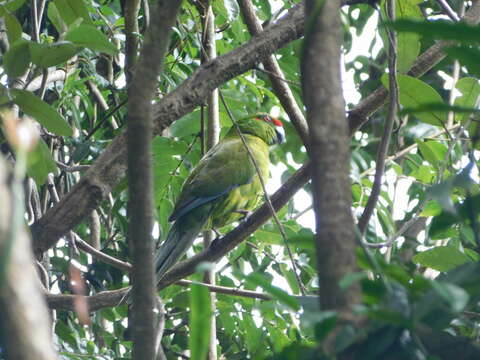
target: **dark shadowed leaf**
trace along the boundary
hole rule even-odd
[[[50,150],[43,140],[39,139],[36,146],[33,150],[29,152],[27,160],[27,174],[34,179],[39,186],[44,184],[47,178],[47,174],[56,172],[57,168],[55,163],[52,158]]]
[[[79,48],[71,42],[66,41],[62,41],[52,44],[48,44],[30,43],[30,47],[31,59],[33,63],[41,67],[45,68],[61,64],[65,62],[72,57],[78,52]]]
[[[11,46],[9,50],[5,54],[3,60],[3,64],[6,72],[9,76],[14,78],[20,76],[25,73],[30,63],[29,41],[24,40],[20,39]]]

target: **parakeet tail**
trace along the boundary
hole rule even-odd
[[[159,281],[163,276],[180,258],[192,245],[193,241],[204,227],[209,216],[209,211],[206,211],[205,206],[202,206],[179,218],[175,222],[169,232],[167,238],[156,252],[155,259],[155,268],[157,281]]]
[[[168,233],[167,238],[156,252],[154,264],[155,264],[156,278],[157,282],[161,279],[166,272],[176,263],[192,244],[196,237],[205,226],[210,215],[212,207],[207,203],[178,218],[173,225]],[[123,303],[124,299],[128,304],[132,303],[132,292],[130,288],[119,303]]]

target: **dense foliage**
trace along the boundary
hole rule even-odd
[[[480,134],[478,124],[480,27],[450,20],[437,0],[396,0],[396,22],[387,24],[383,1],[356,1],[343,7],[345,81],[356,86],[346,94],[349,111],[379,87],[388,85],[387,29],[396,29],[400,112],[391,137],[383,184],[375,210],[357,249],[359,273],[345,275],[343,287],[360,281],[363,297],[354,310],[367,319],[360,330],[348,325],[339,327],[335,350],[363,359],[440,359],[438,343],[448,344],[445,355],[461,342],[466,354],[477,354],[480,289],[478,278],[480,201],[477,162]],[[0,1],[0,12],[6,32],[2,44],[1,102],[4,108],[14,105],[41,126],[41,138],[27,157],[27,174],[31,181],[26,196],[29,225],[39,220],[48,209],[65,196],[125,126],[126,83],[124,70],[125,40],[121,0],[67,0],[37,1],[37,6],[46,5],[43,14],[23,0]],[[312,349],[332,332],[338,320],[335,312],[319,312],[315,296],[319,291],[316,262],[323,257],[315,252],[313,209],[308,185],[278,213],[296,264],[292,264],[279,229],[273,220],[265,224],[217,264],[216,285],[255,292],[258,298],[216,293],[217,353],[226,359],[303,359],[320,357],[320,353]],[[129,286],[128,273],[100,260],[75,245],[77,236],[113,258],[129,262],[127,235],[127,183],[123,179],[92,215],[49,250],[42,263],[49,276],[48,287],[52,293],[71,294],[69,280],[71,263],[80,268],[89,295]],[[168,219],[185,177],[203,154],[206,106],[198,106],[153,140],[156,223],[155,240],[159,243],[170,226]],[[63,359],[129,359],[132,345],[129,337],[127,305],[107,307],[91,313],[91,325],[82,325],[74,311],[55,310],[54,330],[56,347]],[[267,73],[260,64],[220,86],[221,92],[234,119],[261,111],[283,117],[288,141],[271,152],[275,182],[284,181],[309,159],[304,146],[274,93]],[[158,102],[202,66],[203,1],[185,0],[178,18],[158,86]],[[189,333],[201,337],[205,321],[198,321],[199,306],[208,294],[204,287],[194,289],[176,284],[159,291],[167,313],[162,343],[167,359],[188,358]],[[360,218],[372,189],[376,158],[387,110],[383,108],[371,115],[369,122],[353,134],[351,142],[352,213]],[[230,52],[251,39],[236,0],[213,0],[217,50],[220,55]],[[277,51],[276,57],[298,104],[303,107],[299,72],[303,39],[296,40]],[[419,78],[406,74],[417,58],[435,42],[451,40],[445,51],[448,56]],[[258,17],[267,24],[275,22],[298,1],[254,0]],[[0,133],[3,157],[15,158],[15,144],[8,143],[5,128]],[[144,0],[139,17],[140,32],[135,34],[142,43],[147,14]],[[232,124],[226,108],[220,104],[222,134]],[[459,14],[473,5],[468,1],[448,1]],[[203,248],[199,239],[187,256]],[[236,224],[218,230],[223,234],[234,228]],[[55,72],[64,74],[51,82]],[[99,229],[99,243],[92,228]],[[273,300],[260,299],[267,293]],[[296,267],[301,285],[294,275]]]

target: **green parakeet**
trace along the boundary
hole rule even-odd
[[[169,221],[175,221],[169,232],[165,241],[157,251],[155,261],[157,280],[161,279],[165,272],[173,266],[192,244],[194,240],[202,230],[221,227],[240,219],[246,211],[253,210],[261,198],[262,188],[260,180],[253,163],[236,129],[232,127],[223,139],[204,156],[192,171],[185,182]],[[269,175],[269,146],[284,141],[282,122],[265,114],[259,114],[238,121],[238,126],[252,152],[263,179],[267,179]]]

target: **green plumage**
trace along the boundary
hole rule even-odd
[[[236,129],[232,127],[223,139],[204,156],[186,179],[175,207],[170,217],[170,221],[175,221],[165,241],[159,249],[156,258],[157,280],[177,261],[192,244],[199,232],[205,229],[219,228],[242,218],[241,211],[249,211],[254,209],[261,199],[262,189],[259,177],[246,149]],[[278,130],[281,125],[279,121],[264,114],[260,114],[253,117],[243,119],[238,121],[238,126],[244,137],[254,157],[263,179],[267,181],[269,174],[269,146],[282,140]]]

